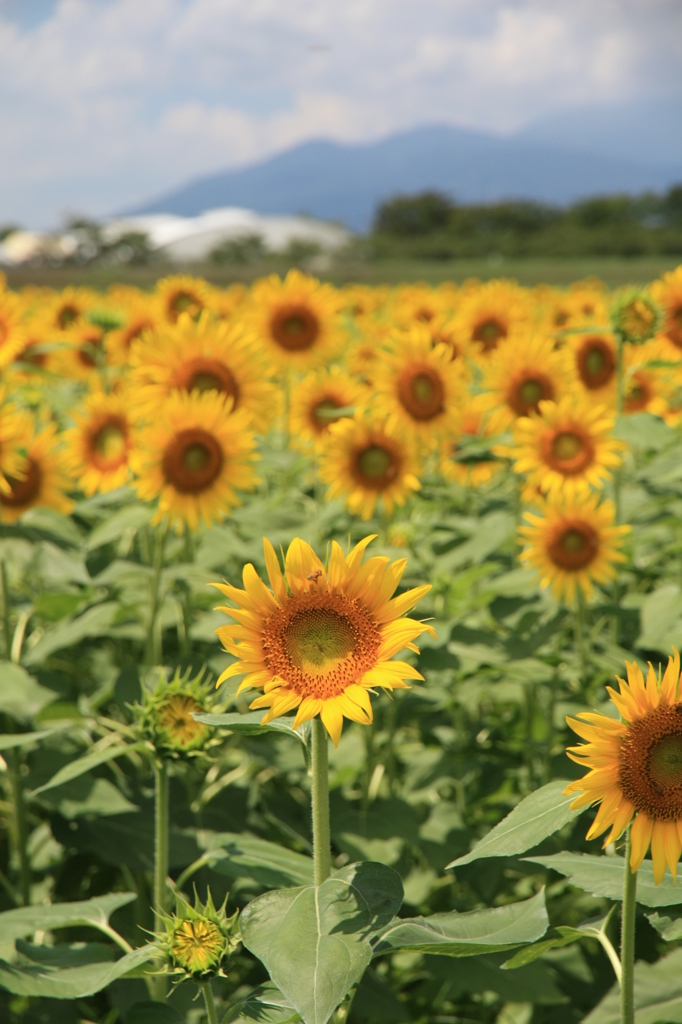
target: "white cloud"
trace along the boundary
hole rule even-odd
[[[347,141],[367,140],[422,123],[445,122],[507,133],[562,105],[603,102],[682,91],[682,8],[677,0],[387,0],[287,0],[62,0],[43,22],[23,29],[4,17],[0,0],[0,137],[4,154],[0,171],[0,223],[14,218],[30,224],[51,221],[65,208],[101,213],[161,192],[194,175],[244,163],[306,139],[323,136]]]

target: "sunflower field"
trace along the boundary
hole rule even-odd
[[[0,1021],[9,1024],[576,1024],[682,1022],[682,890],[675,879],[682,848],[682,482],[682,266],[647,286],[611,292],[592,278],[562,290],[504,280],[392,287],[331,286],[297,270],[222,290],[192,276],[166,277],[149,293],[132,287],[0,290]]]

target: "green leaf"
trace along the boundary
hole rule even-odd
[[[248,1024],[255,1021],[259,1024],[287,1024],[301,1019],[296,1010],[288,1004],[287,1000],[273,983],[268,982],[252,990],[248,995],[230,1003],[221,1024]]]
[[[0,943],[8,943],[39,930],[53,930],[64,927],[89,925],[100,930],[106,931],[111,914],[118,909],[130,903],[137,898],[137,893],[113,893],[84,901],[38,906],[21,907],[0,913]]]
[[[0,711],[8,714],[19,721],[25,721],[31,719],[50,703],[54,702],[58,696],[54,691],[42,686],[21,666],[7,661],[0,661]]]
[[[231,833],[205,833],[199,832],[197,836],[200,845],[207,845],[206,859],[214,871],[234,877],[251,877],[267,888],[276,888],[311,883],[313,879],[313,862],[311,858],[262,839],[250,836]]]
[[[0,986],[17,995],[62,999],[74,999],[86,997],[100,991],[112,982],[150,961],[156,954],[155,947],[148,945],[127,954],[112,962],[112,948],[101,944],[87,944],[48,946],[34,946],[19,941],[16,946],[28,962],[13,964],[0,960]]]
[[[565,852],[548,856],[523,858],[524,860],[539,864],[567,877],[573,885],[595,895],[615,900],[622,900],[625,862],[622,857],[614,856],[602,856]],[[654,882],[653,869],[650,861],[644,861],[638,872],[636,902],[651,907],[669,906],[682,903],[682,887],[676,887],[671,877],[667,874],[657,886]]]
[[[193,715],[196,720],[211,726],[217,726],[226,728],[233,732],[248,735],[257,735],[269,732],[281,733],[295,737],[305,746],[305,739],[301,732],[292,729],[293,719],[277,719],[266,725],[262,725],[263,712],[259,710],[243,714],[237,713],[212,714],[208,713]]]
[[[114,601],[108,601],[90,608],[77,618],[63,621],[47,631],[34,647],[28,651],[23,660],[28,665],[40,664],[50,655],[57,651],[74,645],[87,638],[105,635],[108,631],[119,608],[118,603]]]
[[[678,949],[654,963],[639,962],[634,965],[634,999],[636,1024],[680,1024],[682,1020],[682,949]],[[620,1024],[620,993],[618,985],[614,985],[604,999],[583,1019],[582,1024]]]
[[[538,940],[546,931],[548,923],[543,889],[537,895],[528,900],[502,907],[464,913],[451,912],[393,922],[381,932],[374,948],[374,956],[402,949],[414,950],[419,952],[460,957],[509,949]]]
[[[53,728],[35,732],[4,734],[0,734],[0,751],[12,749],[40,741],[60,731],[60,728],[65,728],[65,725],[57,728]]]
[[[150,522],[153,510],[148,504],[136,504],[121,509],[109,517],[92,531],[87,542],[87,549],[91,551],[118,539],[127,533],[133,534]]]
[[[116,743],[102,749],[90,752],[84,756],[69,763],[60,769],[48,782],[34,790],[31,795],[34,796],[72,780],[98,766],[114,759],[124,754],[145,749],[147,744],[144,740],[134,744]]]
[[[531,963],[553,949],[560,948],[573,944],[581,939],[583,934],[573,934],[567,935],[559,935],[533,943],[520,950],[504,964],[504,969],[519,969]]]
[[[665,941],[676,941],[682,938],[682,911],[661,915],[656,912],[646,915],[650,923],[659,933]]]
[[[370,935],[391,920],[399,908],[402,898],[402,884],[396,872],[381,863],[366,862],[349,866],[317,887],[313,885],[266,893],[247,906],[240,917],[243,944],[264,963],[273,981],[307,1024],[325,1024],[352,986],[359,981],[371,959]]]
[[[642,649],[669,652],[673,644],[678,642],[680,633],[680,622],[682,618],[682,597],[679,586],[674,583],[667,583],[645,596],[640,609],[641,632],[636,642],[636,646]]]
[[[524,799],[467,854],[449,863],[446,868],[461,866],[485,857],[501,857],[517,855],[531,849],[580,814],[581,810],[570,810],[569,805],[574,796],[562,796],[568,782],[564,780],[555,780],[542,787]]]

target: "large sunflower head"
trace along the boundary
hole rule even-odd
[[[252,564],[245,565],[243,573],[244,591],[227,584],[214,584],[234,605],[219,608],[237,623],[217,628],[218,634],[228,652],[238,659],[219,677],[219,683],[236,676],[243,676],[238,692],[250,688],[263,691],[249,706],[268,709],[263,720],[264,724],[295,709],[294,728],[319,715],[334,744],[338,745],[344,717],[365,725],[373,721],[369,692],[378,687],[390,690],[406,687],[405,680],[424,678],[410,664],[392,658],[406,648],[419,653],[413,641],[424,631],[433,634],[432,627],[404,616],[431,588],[426,584],[393,597],[405,569],[406,558],[393,563],[384,557],[375,557],[362,564],[363,552],[373,537],[369,535],[345,556],[339,545],[332,541],[328,564],[324,565],[309,545],[297,537],[289,544],[283,574],[273,547],[267,539],[263,541],[270,588],[258,576]]]
[[[319,472],[320,478],[329,485],[327,498],[343,497],[350,511],[366,520],[370,518],[380,499],[387,516],[391,515],[395,505],[403,505],[410,494],[421,486],[417,475],[420,467],[414,445],[398,426],[378,417],[368,417],[357,415],[352,418],[339,420],[330,427],[321,445]]]
[[[615,508],[611,501],[600,502],[595,494],[580,500],[567,501],[553,500],[546,503],[541,514],[524,513],[527,524],[518,529],[525,547],[519,559],[540,573],[540,586],[550,587],[557,598],[573,603],[578,587],[585,597],[591,597],[595,583],[602,584],[616,577],[616,565],[625,561],[625,556],[620,549],[625,535],[630,531],[630,526],[614,526]]]
[[[650,664],[646,681],[637,663],[626,663],[627,682],[618,677],[619,691],[607,687],[611,699],[620,714],[620,721],[609,716],[591,712],[580,712],[576,719],[567,718],[568,725],[586,742],[568,749],[568,757],[588,770],[583,777],[569,784],[564,792],[579,794],[570,806],[578,809],[596,803],[601,804],[586,838],[591,839],[610,829],[603,845],[615,842],[631,824],[630,870],[637,872],[650,846],[655,884],[662,882],[667,865],[676,881],[677,866],[682,850],[682,701],[680,691],[680,659],[676,649],[661,680]]]
[[[438,437],[452,429],[458,417],[465,393],[465,380],[460,364],[452,359],[452,347],[442,343],[434,347],[428,328],[414,327],[408,332],[394,335],[391,345],[381,355],[374,370],[372,408],[415,437],[420,443],[430,447],[437,443]]]
[[[75,425],[66,434],[68,465],[84,494],[106,493],[124,485],[129,477],[129,458],[132,445],[132,429],[129,417],[127,397],[119,393],[107,393],[97,390],[85,396],[82,408],[74,413]]]
[[[293,268],[283,281],[276,275],[260,281],[253,286],[244,319],[266,345],[279,366],[305,369],[330,361],[343,343],[345,335],[340,311],[343,303],[342,295],[332,287]]]
[[[538,411],[542,401],[559,401],[564,395],[573,393],[575,386],[575,376],[572,363],[564,349],[556,349],[552,339],[544,334],[519,338],[506,342],[497,350],[495,359],[487,361],[484,367],[482,390],[486,395],[491,414],[491,431],[498,432],[505,430],[517,419]]]
[[[592,406],[588,400],[566,397],[559,402],[539,402],[539,412],[515,421],[514,443],[508,454],[514,460],[514,471],[526,476],[528,485],[552,497],[561,495],[568,500],[587,495],[592,487],[599,489],[611,475],[611,470],[619,466],[624,444],[613,437],[612,432],[615,425],[615,415],[602,406]]]
[[[356,406],[363,404],[367,388],[355,378],[337,366],[333,366],[328,370],[320,370],[310,373],[291,390],[289,434],[295,446],[307,446],[312,442],[316,442],[326,434],[332,424],[342,417],[353,415]]]
[[[612,405],[615,400],[618,356],[616,339],[610,332],[589,332],[585,334],[572,334],[568,340],[568,347],[574,361],[575,370],[579,383],[585,390],[588,396],[596,401]]]
[[[47,507],[68,515],[74,506],[68,495],[71,485],[55,423],[40,424],[30,423],[30,432],[25,439],[25,460],[16,476],[7,474],[6,481],[10,490],[0,490],[0,521],[5,522],[15,522],[26,512],[35,507]]]
[[[231,401],[213,390],[201,393],[173,393],[161,406],[154,421],[137,432],[130,463],[136,477],[135,486],[142,500],[158,500],[157,522],[167,516],[178,530],[186,523],[194,531],[201,520],[208,525],[224,518],[240,501],[236,491],[253,489],[258,481],[253,468],[254,461],[259,457],[246,413],[242,410],[231,412]]]
[[[197,321],[182,313],[175,325],[165,324],[152,335],[135,343],[130,356],[132,371],[131,403],[141,419],[152,419],[158,406],[173,392],[193,393],[213,392],[231,400],[233,411],[243,410],[256,430],[264,430],[278,413],[280,404],[280,392],[268,378],[272,368],[261,346],[254,337],[238,324],[215,320],[205,311]]]
[[[662,309],[663,317],[661,332],[669,344],[678,355],[682,352],[682,266],[678,266],[675,270],[665,274],[662,279],[653,283],[651,290],[654,297]]]

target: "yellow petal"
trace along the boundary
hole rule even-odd
[[[654,821],[640,811],[635,818],[631,827],[631,847],[630,867],[633,872],[638,870],[648,849],[651,840]]]
[[[349,575],[353,574],[361,563],[364,552],[370,542],[378,536],[375,533],[367,536],[356,545],[351,551],[346,558],[346,563]]]
[[[280,567],[278,558],[274,548],[269,539],[263,538],[265,561],[269,579],[272,589],[279,604],[282,605],[286,602],[287,596],[286,584]]]
[[[336,698],[332,698],[323,702],[320,714],[321,719],[327,731],[333,742],[335,747],[337,746],[341,735],[343,723],[343,715]]]
[[[654,879],[656,886],[660,883],[664,877],[666,865],[666,852],[665,848],[666,822],[654,819],[651,840],[651,856],[653,868]]]
[[[318,715],[322,709],[323,701],[320,699],[309,697],[304,697],[300,704],[292,726],[295,730],[301,725]]]
[[[677,697],[677,692],[680,675],[680,656],[677,649],[673,647],[674,657],[669,657],[668,664],[661,685],[661,702],[667,704],[673,703]]]

